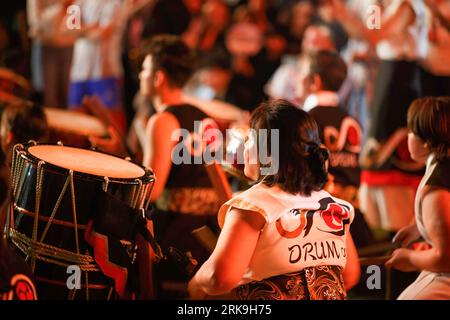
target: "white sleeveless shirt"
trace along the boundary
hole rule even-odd
[[[264,217],[267,223],[262,230],[249,266],[240,284],[244,284],[253,281],[259,281],[273,276],[297,272],[308,267],[331,265],[346,267],[346,240],[348,229],[346,225],[352,223],[354,216],[354,208],[347,202],[333,197],[326,191],[313,192],[310,197],[289,194],[276,187],[269,187],[263,184],[259,183],[225,203],[218,212],[219,226],[223,226],[228,212],[233,208],[258,212]]]

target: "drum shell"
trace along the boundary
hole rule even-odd
[[[92,253],[91,246],[86,242],[84,234],[88,223],[93,217],[96,212],[92,212],[100,193],[107,184],[104,178],[77,172],[73,173],[77,228],[74,222],[71,186],[69,182],[62,198],[61,202],[43,242],[48,245],[76,253],[75,229],[78,235],[80,254]],[[14,229],[30,238],[33,234],[34,218],[36,211],[36,200],[38,169],[38,160],[29,154],[23,152],[20,156],[24,161],[20,171],[14,179],[17,185],[14,203]],[[69,171],[46,163],[42,165],[42,181],[40,191],[40,200],[37,239],[39,241],[66,182],[69,177]],[[39,297],[45,299],[68,299],[69,290],[66,286],[49,284],[40,280],[41,278],[55,280],[65,285],[68,276],[67,268],[37,259],[34,273],[39,284],[37,288]],[[141,185],[150,187],[153,177],[146,171],[146,175],[138,179],[114,179],[108,180],[106,192],[129,204]],[[100,272],[88,272],[89,284],[98,285],[99,289],[89,289],[89,299],[106,299],[109,295],[111,280]],[[76,299],[87,299],[85,290],[78,290]],[[83,271],[83,282],[86,274]]]

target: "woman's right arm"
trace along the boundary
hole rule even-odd
[[[443,189],[436,189],[429,192],[424,196],[422,205],[423,219],[426,231],[433,245],[431,249],[423,251],[415,251],[411,253],[410,258],[411,263],[419,269],[434,272],[450,272],[450,192]]]
[[[189,284],[188,288],[191,298],[195,299],[199,299],[203,298],[207,295],[218,295],[228,293],[238,285],[249,265],[255,249],[262,229],[266,223],[265,218],[256,212],[232,208],[226,217],[225,222],[214,251],[210,257],[201,267]]]
[[[435,189],[430,191],[423,197],[422,206],[423,220],[425,229],[432,244],[432,248],[422,251],[401,248],[394,251],[391,258],[385,265],[404,271],[425,270],[432,272],[450,272],[450,192],[443,189]]]

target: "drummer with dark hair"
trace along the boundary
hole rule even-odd
[[[339,54],[333,51],[318,51],[307,58],[306,65],[309,71],[305,73],[299,85],[303,90],[301,99],[305,101],[303,109],[313,116],[319,127],[321,140],[330,151],[330,165],[329,172],[332,178],[326,189],[332,194],[351,203],[355,209],[355,220],[351,227],[351,231],[357,247],[362,247],[372,244],[374,239],[368,226],[359,208],[359,199],[358,194],[360,183],[360,176],[361,172],[358,161],[362,140],[362,130],[358,121],[347,113],[339,100],[338,93],[347,76],[347,66]]]
[[[209,179],[203,162],[194,161],[194,154],[198,157],[199,145],[195,142],[201,142],[204,131],[208,128],[217,128],[217,124],[203,112],[194,106],[184,103],[182,96],[182,88],[189,79],[193,71],[194,57],[190,49],[176,36],[161,35],[153,38],[146,50],[146,55],[140,75],[140,86],[141,94],[150,98],[157,113],[150,118],[146,127],[143,164],[152,168],[157,179],[151,198],[156,204],[158,210],[155,219],[155,236],[164,250],[173,247],[183,252],[191,252],[194,258],[201,262],[205,261],[209,253],[192,234],[193,230],[206,225],[214,229],[218,229],[216,216],[219,206],[218,199]],[[160,264],[160,274],[157,279],[164,283],[176,281],[183,282],[187,280],[182,271]]]

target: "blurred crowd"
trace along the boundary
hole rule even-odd
[[[145,68],[151,70],[151,60],[144,62],[152,37],[159,35],[176,35],[197,54],[190,67],[195,71],[182,89],[184,95],[176,102],[193,104],[215,119],[222,129],[234,122],[245,122],[251,112],[267,99],[283,99],[311,113],[325,132],[332,125],[333,131],[324,143],[337,154],[331,161],[335,195],[349,200],[359,211],[360,224],[354,224],[361,234],[367,232],[366,220],[371,230],[381,228],[393,234],[408,225],[414,218],[414,196],[425,167],[413,162],[407,151],[406,113],[412,101],[425,96],[446,96],[450,94],[450,0],[26,0],[0,3],[0,104],[8,105],[18,97],[39,102],[46,107],[65,109],[79,109],[90,103],[85,96],[96,96],[96,103],[107,109],[117,131],[126,137],[126,145],[135,160],[145,164],[144,148],[148,118],[159,112],[153,92],[142,93],[142,82],[158,79],[145,76]],[[343,128],[349,128],[344,138],[355,141],[352,149],[343,157],[338,145]],[[341,107],[344,113],[312,111],[316,106]],[[372,235],[361,235],[359,246],[371,244]],[[348,115],[357,122],[348,124],[332,122]],[[164,70],[177,81],[177,71]]]
[[[23,0],[8,4],[4,3],[0,20],[0,65],[32,80],[33,88],[47,106],[63,108],[78,106],[84,94],[98,94],[107,107],[121,112],[124,128],[131,123],[137,107],[138,75],[142,62],[141,49],[149,38],[157,34],[179,34],[189,46],[198,52],[197,71],[185,91],[202,98],[223,100],[246,110],[253,110],[262,101],[268,98],[284,98],[296,103],[302,103],[296,79],[301,69],[301,55],[320,50],[333,49],[341,53],[349,67],[349,76],[340,93],[349,111],[359,119],[365,129],[368,125],[368,109],[371,103],[377,60],[384,58],[377,53],[377,46],[372,39],[348,31],[339,19],[340,11],[338,1],[306,0],[291,1],[269,0],[165,0],[51,1]],[[449,16],[450,4],[446,1],[430,1],[423,8],[422,24],[428,25],[424,33],[414,35],[421,44],[421,51],[418,57],[424,70],[422,78],[427,80],[422,87],[426,95],[445,88],[445,84],[430,80],[430,74],[444,76],[450,74],[448,63],[448,33],[441,19]],[[393,6],[387,1],[366,0],[358,1],[344,1],[351,13],[369,26],[374,21],[385,22],[375,15],[382,12],[382,7]],[[393,32],[403,33],[398,21],[396,28]],[[371,10],[370,5],[378,5],[381,11]],[[386,28],[381,24],[380,34]],[[79,5],[78,9],[73,9],[72,5]],[[433,15],[438,9],[439,17]]]

